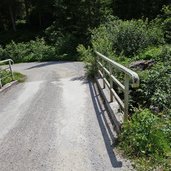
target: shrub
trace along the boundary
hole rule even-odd
[[[167,6],[164,6],[162,10],[163,10],[164,15],[163,16],[164,20],[162,24],[163,30],[165,35],[165,39],[167,43],[171,43],[171,5]]]
[[[144,92],[147,98],[149,98],[150,102],[150,104],[154,106],[159,108],[161,110],[159,111],[169,108],[171,108],[171,99],[170,101],[171,93],[171,81],[169,72],[167,67],[162,66],[158,66],[160,67],[157,67],[153,70],[149,72],[149,76],[148,77],[145,81],[145,85],[143,85],[144,87],[145,92]]]
[[[168,62],[170,61],[171,51],[171,46],[169,45],[165,45],[161,46],[157,46],[149,47],[147,48],[136,56],[135,56],[134,60],[148,60],[152,59],[156,61],[157,62]]]
[[[153,21],[149,23],[147,22],[149,21],[137,20],[133,20],[127,21],[119,20],[115,18],[111,18],[107,23],[103,24],[98,28],[92,31],[92,42],[94,49],[100,51],[104,54],[108,53],[108,56],[114,53],[114,52],[119,55],[121,54],[127,56],[133,56],[143,50],[149,46],[158,44],[162,44],[164,41],[164,37],[161,26],[159,25],[157,21]]]
[[[13,40],[10,44],[6,45],[6,46],[4,50],[5,58],[10,58],[14,60],[15,62],[19,62],[24,61],[25,56],[27,56],[29,52],[28,45],[25,43],[20,43],[16,44]]]
[[[99,26],[99,28],[93,30],[92,33],[91,42],[93,46],[94,50],[96,50],[103,54],[104,55],[109,56],[107,57],[112,57],[114,53],[112,39],[111,40],[111,35],[109,33],[107,29],[104,25],[100,25],[102,26]]]
[[[76,49],[79,43],[79,39],[74,36],[74,34],[68,33],[63,34],[62,31],[56,29],[55,22],[54,24],[47,28],[45,31],[47,42],[51,44],[51,45],[55,47],[56,53],[59,56],[61,56],[61,58],[65,58],[69,60],[76,60]]]
[[[138,53],[141,47],[141,49],[144,49],[148,44],[148,39],[147,32],[144,31],[147,30],[146,25],[143,21],[139,20],[139,21],[130,20],[132,21],[123,21],[117,28],[118,32],[114,33],[117,34],[113,39],[113,45],[115,49],[116,47],[116,51],[118,54],[122,53],[127,56],[131,56]]]
[[[162,48],[160,47],[149,47],[135,57],[135,60],[151,60],[149,59],[158,60],[156,59],[160,56],[158,55],[161,54]]]
[[[52,46],[47,45],[45,41],[43,40],[45,39],[38,39],[35,41],[30,41],[28,44],[29,53],[27,57],[24,58],[24,61],[43,61],[54,60],[56,59],[55,54],[56,56],[55,52],[55,48]]]
[[[135,91],[131,91],[131,106],[137,107],[140,106],[144,106],[149,108],[151,107],[157,109],[155,113],[160,112],[163,110],[167,110],[171,108],[171,101],[169,97],[171,97],[171,76],[170,78],[171,70],[171,49],[169,45],[163,45],[165,46],[153,47],[147,48],[144,52],[135,57],[136,60],[143,59],[151,59],[155,60],[155,65],[151,68],[147,70],[141,71],[137,71],[140,77],[140,87]]]
[[[64,34],[66,35],[63,35],[56,40],[55,47],[58,55],[61,55],[65,54],[69,56],[70,58],[70,60],[74,60],[75,58],[76,53],[76,49],[78,45],[78,41],[77,40],[73,35],[69,34]]]
[[[164,128],[164,123],[158,117],[151,113],[148,109],[145,109],[141,111],[137,111],[133,116],[130,121],[126,122],[123,126],[123,130],[119,138],[121,147],[129,154],[142,157],[143,156],[156,156],[154,155],[166,157],[169,153],[170,149],[169,141],[167,140],[167,136],[164,131],[162,131],[163,126]]]
[[[14,60],[14,62],[24,62],[39,61],[43,61],[56,59],[55,56],[55,48],[51,46],[47,45],[46,44],[44,40],[45,39],[36,39],[35,41],[31,41],[26,43],[15,43],[13,40],[10,44],[6,45],[5,49],[3,49],[4,58],[10,58]]]
[[[86,67],[88,77],[94,77],[94,76],[96,72],[96,66],[95,61],[96,63],[95,58],[96,57],[94,57],[92,49],[89,47],[86,49],[83,45],[79,45],[77,48],[77,52],[79,53],[80,59],[84,61],[85,63],[85,69]]]

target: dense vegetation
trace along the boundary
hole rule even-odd
[[[130,118],[128,122],[124,123],[121,134],[119,138],[120,146],[128,156],[135,159],[138,164],[138,170],[153,170],[157,168],[168,170],[171,166],[171,91],[171,9],[169,5],[169,0],[144,0],[140,1],[134,0],[127,1],[111,0],[100,0],[96,1],[84,0],[75,0],[71,1],[63,0],[49,0],[45,1],[35,0],[3,0],[0,4],[0,60],[8,58],[12,58],[16,62],[46,61],[51,60],[79,60],[81,59],[85,61],[88,75],[93,76],[96,68],[95,58],[93,52],[95,49],[114,60],[138,72],[141,80],[139,89],[129,91],[131,95],[130,104]],[[135,61],[146,61],[150,60],[152,64],[134,67]]]
[[[164,4],[168,4],[170,0],[158,0],[154,2],[153,0],[143,0],[140,2],[133,0],[129,1],[107,0],[89,1],[91,0],[74,0],[70,1],[64,0],[48,0],[44,1],[38,0],[1,0],[0,7],[0,59],[9,57],[16,59],[16,62],[36,61],[53,60],[76,60],[78,57],[76,52],[76,48],[79,44],[90,45],[91,30],[107,20],[109,15],[117,16],[122,19],[135,19],[148,17],[150,20],[156,17],[156,15],[161,14],[160,10]],[[170,20],[168,19],[165,25],[169,27]],[[36,52],[34,46],[40,46]],[[14,54],[10,51],[15,47]],[[23,55],[29,56],[23,59]],[[23,54],[23,49],[27,54]],[[39,57],[35,56],[40,53]]]
[[[92,30],[91,45],[87,48],[81,44],[77,49],[83,59],[86,61],[88,74],[93,76],[95,71],[95,59],[93,51],[94,49],[116,61],[138,72],[141,80],[140,87],[135,90],[131,89],[130,94],[131,94],[130,105],[130,112],[132,115],[128,122],[124,123],[121,134],[119,138],[119,145],[125,152],[129,156],[135,159],[138,164],[138,170],[151,170],[159,168],[167,171],[171,166],[171,108],[171,56],[170,33],[171,23],[169,26],[171,15],[171,7],[163,7],[163,16],[159,16],[152,20],[133,19],[131,20],[122,20],[116,17],[109,16],[107,20],[98,27]],[[145,64],[150,60],[151,65],[135,65],[138,61]]]

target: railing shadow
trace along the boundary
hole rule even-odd
[[[71,81],[81,81],[83,85],[84,84],[88,84],[89,81],[88,81],[86,76],[84,75],[80,76],[78,76],[71,79]]]
[[[92,100],[96,114],[101,131],[105,144],[110,161],[112,165],[112,167],[117,168],[121,168],[122,166],[122,162],[117,160],[116,155],[114,154],[113,147],[113,143],[111,146],[111,142],[110,140],[111,138],[113,142],[114,141],[116,140],[112,131],[107,122],[107,119],[104,113],[105,113],[105,110],[103,110],[102,105],[100,101],[100,96],[98,92],[97,92],[95,87],[93,83],[89,81],[89,83],[88,83],[91,95]]]

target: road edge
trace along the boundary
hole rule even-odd
[[[16,81],[13,81],[9,83],[8,83],[5,85],[0,89],[0,93],[5,92],[3,91],[7,90],[13,86],[17,84],[18,84],[18,80],[14,80]]]

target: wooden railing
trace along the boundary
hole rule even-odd
[[[100,53],[96,51],[95,52],[97,56],[96,60],[97,64],[98,73],[103,80],[103,86],[100,88],[104,89],[107,86],[109,88],[110,92],[110,101],[113,102],[113,98],[115,98],[123,112],[124,112],[124,120],[127,120],[128,118],[129,97],[129,91],[130,81],[133,88],[135,88],[139,86],[139,78],[138,74],[133,71],[114,61],[108,58]],[[113,71],[114,69],[124,74],[124,83],[122,84],[114,75]],[[121,100],[121,99],[115,90],[114,91],[113,83],[119,87],[122,91],[124,94],[124,100]]]
[[[6,78],[11,77],[12,80],[14,80],[14,77],[12,67],[11,65],[14,63],[13,60],[9,59],[1,61],[0,62],[0,88],[2,88],[2,80],[4,80]],[[5,76],[2,75],[2,72],[5,72]]]

